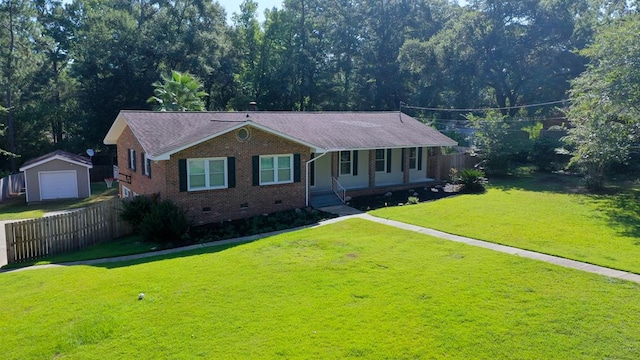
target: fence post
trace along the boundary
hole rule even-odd
[[[7,264],[11,264],[15,262],[15,239],[13,231],[13,226],[10,222],[4,225],[5,229],[5,235],[7,258]]]

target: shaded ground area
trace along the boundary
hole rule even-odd
[[[250,218],[202,225],[193,228],[192,232],[195,242],[201,243],[205,242],[222,240],[288,229],[309,225],[325,220],[336,217],[337,215],[313,209],[296,209],[294,210],[286,211],[258,216]]]
[[[362,211],[366,211],[373,210],[385,207],[409,205],[412,204],[440,199],[458,194],[457,188],[449,184],[443,184],[430,187],[417,187],[412,189],[390,192],[384,194],[356,197],[350,200],[347,205]]]

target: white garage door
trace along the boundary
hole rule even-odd
[[[66,198],[78,198],[77,179],[76,171],[73,170],[69,171],[39,172],[40,192],[41,200],[59,199]]]

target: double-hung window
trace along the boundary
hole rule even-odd
[[[189,192],[190,191],[228,188],[227,177],[228,166],[227,163],[227,158],[203,158],[199,159],[187,159],[187,183]]]
[[[409,148],[409,152],[408,156],[409,160],[409,169],[415,170],[416,168],[417,170],[417,152],[418,154],[417,148]]]
[[[340,175],[351,175],[352,173],[352,167],[353,163],[352,152],[350,151],[340,151],[339,157],[340,156],[339,162],[340,160]]]
[[[143,153],[141,157],[142,164],[143,168],[143,174],[148,177],[151,178],[151,161],[146,154]]]
[[[386,149],[376,149],[375,152],[375,171],[378,172],[386,172],[387,170],[387,153]]]
[[[260,156],[260,185],[264,185],[284,183],[289,183],[293,182],[293,154],[288,154],[286,155],[266,155]]]
[[[134,172],[136,169],[136,151],[133,149],[128,149],[128,168],[133,170]]]

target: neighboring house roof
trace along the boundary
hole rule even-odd
[[[68,162],[91,169],[93,167],[92,163],[90,159],[85,157],[60,150],[55,151],[36,158],[32,159],[24,163],[19,170],[24,171],[50,161],[56,160],[60,160]]]
[[[427,146],[456,146],[456,142],[436,130],[401,112],[275,112],[267,111],[245,112],[173,112],[121,111],[104,140],[104,144],[111,145],[116,144],[118,138],[127,124],[149,157],[156,160],[168,159],[170,155],[177,152],[244,126],[252,126],[313,148],[316,152],[367,149]]]

